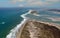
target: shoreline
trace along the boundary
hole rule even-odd
[[[48,22],[44,22],[40,20],[41,21],[33,19],[31,19],[24,16],[31,13],[29,12],[21,15],[22,18],[30,20],[35,21],[46,24],[54,26],[60,29],[60,24],[57,24]]]
[[[20,29],[22,24],[25,23],[26,19],[22,20],[24,21],[20,21],[22,22],[19,24],[11,30],[10,29],[10,33],[5,37],[8,38],[16,38],[16,34],[18,31],[18,29]]]
[[[6,38],[14,38],[20,34],[21,35],[21,33],[24,27],[24,26],[22,26],[24,24],[25,25],[27,23],[28,19],[25,19],[19,24],[15,28],[13,28],[7,36]],[[40,23],[47,24],[51,26],[53,26],[57,28],[60,29],[60,26],[54,24],[51,24],[51,23],[50,24],[46,22],[38,21],[37,20],[31,20],[29,19],[29,21],[35,21]],[[13,31],[15,34],[13,34]],[[14,30],[16,31],[14,32]],[[23,27],[23,28],[22,27]],[[20,33],[19,33],[20,32]],[[12,33],[12,34],[11,34]]]
[[[18,37],[18,33],[20,37],[21,35],[21,33],[25,25],[28,21],[35,21],[40,23],[47,24],[50,26],[53,26],[59,29],[60,29],[60,26],[56,24],[47,22],[39,21],[34,19],[30,19],[25,17],[24,16],[30,13],[27,13],[20,16],[23,18],[23,19],[20,24],[19,24],[10,31],[10,33],[5,37],[8,38],[16,38],[17,35]],[[20,32],[20,33],[19,34],[19,32]]]

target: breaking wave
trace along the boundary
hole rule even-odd
[[[8,38],[16,38],[16,33],[17,33],[19,28],[20,28],[23,23],[25,23],[26,19],[23,20],[23,21],[10,31],[10,33],[5,37]]]
[[[10,31],[10,33],[5,37],[8,38],[16,38],[16,33],[18,33],[18,29],[21,28],[22,24],[24,24],[25,23],[27,19],[24,19],[23,21]],[[30,14],[28,13],[21,15],[21,17],[25,18],[27,17],[23,17],[27,14]]]

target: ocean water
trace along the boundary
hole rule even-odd
[[[12,29],[20,23],[23,19],[24,18],[20,17],[20,15],[27,12],[28,11],[26,7],[26,9],[20,8],[0,8],[0,38],[6,38],[7,34],[9,34],[10,30]]]

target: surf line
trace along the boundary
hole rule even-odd
[[[25,23],[27,19],[24,19],[23,21],[14,28],[11,30],[10,29],[10,33],[5,37],[8,38],[16,38],[16,34],[21,27],[23,23],[24,24]]]
[[[29,19],[24,16],[30,13],[29,12],[27,13],[21,15],[21,17],[25,20],[21,21],[21,23],[16,26],[16,27],[9,31],[11,32],[5,37],[8,38],[16,38],[16,33],[20,32],[18,30],[20,29],[21,31],[21,29],[24,25],[22,24],[25,24],[28,20]],[[23,25],[23,26],[22,27],[22,25]]]

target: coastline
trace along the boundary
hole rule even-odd
[[[29,12],[21,15],[22,18],[34,21],[46,24],[54,26],[60,29],[60,24],[50,23],[51,22],[46,22],[39,20],[41,21],[33,19],[31,19],[24,16],[31,13]]]
[[[22,24],[25,23],[26,19],[22,20],[24,21],[20,21],[22,22],[16,26],[16,27],[11,30],[10,29],[10,33],[5,37],[8,38],[16,38],[16,33],[18,33],[18,29],[20,29]]]
[[[30,13],[27,13],[20,16],[24,19],[24,20],[14,28],[13,28],[7,36],[6,38],[19,38],[21,35],[23,29],[25,25],[28,21],[33,21],[41,23],[46,24],[50,26],[53,26],[59,29],[60,29],[60,26],[56,24],[52,23],[51,23],[40,21],[37,20],[24,17],[26,15]]]

